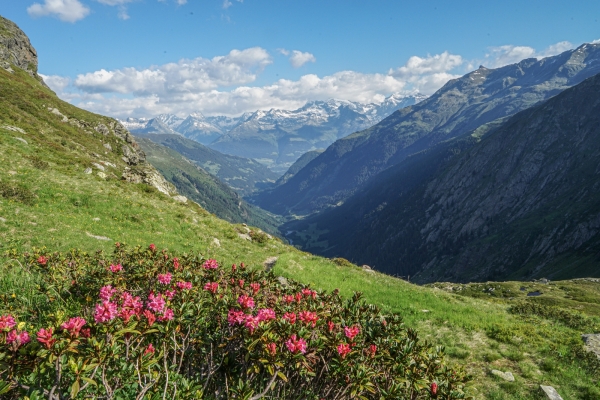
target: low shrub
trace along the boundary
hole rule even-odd
[[[57,293],[61,300],[47,310],[22,311],[20,316],[4,312],[0,317],[0,388],[8,398],[41,397],[49,399],[86,398],[160,398],[259,399],[263,397],[286,399],[381,399],[451,399],[464,398],[463,383],[469,379],[462,371],[451,369],[443,363],[443,350],[420,341],[415,331],[405,328],[399,315],[384,315],[377,307],[363,303],[360,293],[345,301],[336,292],[323,293],[290,280],[284,288],[272,273],[234,265],[227,269],[214,260],[195,255],[172,256],[165,250],[161,252],[154,247],[129,249],[117,243],[113,257],[106,257],[100,252],[94,255],[73,251],[64,255],[39,251],[24,256],[21,261],[25,268],[42,276],[40,291]]]

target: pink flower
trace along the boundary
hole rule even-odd
[[[260,284],[258,283],[252,283],[248,286],[250,286],[252,290],[254,295],[258,294],[257,293],[260,289]]]
[[[438,387],[437,383],[433,382],[432,382],[430,387],[432,395],[436,396],[437,395],[437,391]]]
[[[166,290],[164,294],[164,295],[167,299],[172,300],[177,292],[170,290]]]
[[[108,285],[103,287],[100,290],[99,298],[104,301],[109,301],[112,297],[116,291],[117,290],[111,287],[113,286]]]
[[[204,289],[206,291],[208,291],[214,294],[218,291],[219,286],[217,282],[210,282],[205,284]]]
[[[146,318],[148,322],[148,326],[152,326],[156,319],[155,315],[150,311],[148,310],[144,310],[143,314]]]
[[[237,310],[233,309],[230,309],[228,315],[228,321],[229,325],[239,325],[244,323],[245,322],[246,314],[242,311]]]
[[[130,319],[137,313],[135,311],[130,309],[122,308],[119,314],[118,315],[123,321],[125,324],[129,323]]]
[[[300,303],[302,299],[302,295],[301,293],[297,293],[295,296],[297,302]]]
[[[264,308],[266,309],[260,309],[257,314],[257,316],[260,322],[265,321],[269,321],[277,318],[276,317],[275,311],[269,308]]]
[[[246,315],[244,326],[249,330],[251,334],[255,331],[254,330],[258,327],[260,321],[258,316]]]
[[[37,333],[37,340],[41,343],[47,348],[45,349],[50,349],[54,344],[57,340],[52,338],[53,334],[53,328],[48,328],[50,329],[40,329]]]
[[[109,266],[109,270],[114,273],[121,271],[123,268],[121,264],[115,264],[117,265],[112,264]]]
[[[212,259],[209,259],[205,261],[203,265],[203,268],[208,270],[209,269],[216,269],[218,268],[218,264],[216,260]]]
[[[290,324],[294,324],[296,321],[296,314],[292,312],[290,313],[286,312],[283,316],[283,319],[288,321]]]
[[[128,292],[124,292],[122,295],[122,308],[125,309],[134,311],[134,313],[139,315],[140,314],[143,307],[143,304],[139,296],[134,297],[130,294]]]
[[[293,301],[295,300],[293,295],[285,295],[284,297],[283,295],[283,300],[288,304],[295,302]]]
[[[167,285],[171,282],[172,276],[170,273],[165,273],[167,274],[159,274],[157,278],[160,284]]]
[[[78,337],[82,328],[86,323],[85,319],[84,319],[80,317],[75,317],[70,319],[66,322],[61,325],[61,328],[68,331],[69,335],[72,337]]]
[[[237,302],[244,308],[249,308],[251,309],[255,307],[254,299],[253,298],[246,295],[242,295],[238,298]]]
[[[110,321],[114,319],[117,315],[117,305],[114,303],[106,300],[101,304],[97,304],[95,310],[94,317],[95,323],[102,323]]]
[[[237,269],[236,264],[232,264],[232,267],[231,268],[233,272],[236,272]]]
[[[90,328],[86,328],[81,330],[81,336],[85,338],[89,338],[91,335],[91,333]]]
[[[0,316],[0,331],[7,331],[13,328],[16,324],[16,323],[13,316],[9,314],[7,315]]]
[[[174,313],[172,309],[168,309],[168,307],[159,318],[158,317],[159,321],[169,321],[173,319],[174,317]]]
[[[153,252],[157,251],[156,250],[156,246],[154,244],[150,244],[149,247],[149,249]]]
[[[23,345],[29,342],[30,338],[28,332],[24,331],[17,333],[17,330],[13,330],[8,333],[8,334],[6,338],[6,342],[7,344],[16,343],[18,347],[19,346]]]
[[[297,338],[296,334],[293,334],[285,343],[285,344],[290,352],[294,353],[294,354],[299,352],[303,354],[306,352],[307,346],[307,342],[302,338],[297,339]]]
[[[370,344],[368,351],[367,349],[367,353],[372,357],[375,356],[377,350],[377,346],[373,344],[371,346]]]
[[[344,327],[344,330],[345,336],[351,340],[353,340],[355,336],[359,334],[360,332],[360,327],[359,325],[355,325],[351,327]]]
[[[155,350],[154,346],[150,343],[146,349],[145,350],[143,355],[152,354],[154,354]]]
[[[180,281],[176,283],[177,287],[181,290],[188,290],[192,289],[192,283],[190,282],[186,282]]]
[[[276,352],[276,344],[272,342],[266,345],[267,352],[272,356],[275,356]]]
[[[350,345],[343,343],[344,344],[340,344],[337,346],[337,350],[342,359],[344,359],[349,352],[350,354],[351,349]]]
[[[173,260],[173,266],[176,271],[180,266],[179,259],[176,257],[174,257]]]
[[[38,264],[43,265],[41,266],[45,266],[47,263],[48,259],[44,256],[39,256],[37,260]]]
[[[155,295],[153,294],[155,293],[150,293],[148,296],[147,308],[155,312],[162,312],[164,308],[166,303],[164,299],[161,294]]]
[[[238,282],[238,284],[240,288],[244,288],[245,282],[243,279],[240,279]]]
[[[332,321],[328,321],[327,324],[328,324],[328,328],[329,332],[332,332],[334,330],[335,326],[335,325]]]
[[[306,324],[312,324],[312,327],[315,327],[318,319],[317,315],[315,312],[303,311],[298,314],[299,319]]]
[[[308,289],[304,288],[306,289],[302,289],[301,293],[305,296],[303,297],[311,297],[314,299],[316,299],[316,295],[317,295],[315,291]]]

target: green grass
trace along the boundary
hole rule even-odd
[[[194,203],[182,204],[146,185],[128,183],[119,179],[125,166],[118,151],[107,152],[102,143],[110,143],[113,149],[121,149],[119,139],[69,125],[47,111],[47,107],[55,107],[70,118],[77,118],[94,126],[98,123],[110,124],[111,119],[83,111],[61,101],[27,74],[19,70],[13,75],[0,70],[0,126],[9,125],[25,129],[26,135],[0,127],[0,251],[25,252],[37,247],[45,247],[51,251],[66,251],[76,247],[88,252],[111,251],[115,242],[146,246],[151,243],[174,252],[198,252],[227,264],[244,262],[254,268],[260,268],[267,257],[279,257],[274,269],[276,273],[325,290],[340,289],[342,295],[349,296],[355,291],[362,291],[366,300],[403,316],[406,325],[418,329],[421,339],[445,346],[451,362],[462,366],[474,376],[468,392],[477,399],[540,399],[539,384],[552,385],[566,399],[599,399],[598,370],[593,372],[594,363],[581,358],[581,334],[597,328],[600,315],[600,283],[584,281],[562,281],[546,285],[530,282],[483,283],[466,285],[442,284],[422,287],[375,272],[369,272],[347,263],[333,261],[297,250],[275,238],[249,241],[239,236],[247,228],[220,220]],[[0,262],[0,312],[14,311],[47,300],[46,294],[40,295],[39,279],[16,262],[3,258]],[[107,167],[107,179],[102,179],[95,173],[87,176],[82,171],[101,160],[115,164],[115,168]],[[511,307],[522,302],[540,305],[534,313],[516,314],[510,312]],[[516,383],[505,383],[488,372],[492,369],[514,372]],[[527,298],[527,291],[543,291],[541,297]],[[62,310],[70,306],[48,293]],[[100,241],[93,236],[111,238]],[[24,138],[27,144],[14,137]]]

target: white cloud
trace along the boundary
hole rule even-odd
[[[445,73],[459,66],[464,62],[460,55],[454,55],[445,51],[444,53],[424,58],[416,56],[411,56],[405,65],[394,70],[390,70],[389,74],[400,78],[409,79],[413,77],[431,74]]]
[[[289,59],[291,64],[294,68],[298,68],[307,63],[308,62],[316,62],[316,59],[314,55],[310,53],[306,52],[302,52],[297,50],[293,50],[291,55]]]
[[[177,63],[172,63],[140,70],[133,68],[125,68],[113,71],[102,70],[91,73],[78,75],[75,81],[75,86],[85,92],[92,93],[132,93],[137,96],[146,96],[151,94],[168,95],[190,92],[200,92],[223,87],[246,84],[255,80],[258,73],[272,62],[269,54],[262,48],[256,47],[243,50],[232,50],[228,55],[215,57],[211,59],[198,58],[191,60],[181,60]]]
[[[52,15],[58,17],[60,20],[73,23],[86,17],[90,13],[90,9],[84,5],[78,0],[44,0],[44,4],[35,3],[28,7],[27,10],[28,14],[33,17],[39,17]]]
[[[507,45],[489,48],[489,52],[485,55],[485,59],[479,62],[489,68],[496,68],[507,65],[517,63],[526,58],[535,58],[539,59],[550,56],[557,55],[576,46],[567,41],[562,41],[551,45],[541,51],[537,51],[533,48],[528,46],[521,46]]]
[[[231,1],[227,0],[223,0],[222,8],[225,9],[227,9],[233,5],[233,3]],[[244,1],[242,0],[236,0],[241,3]],[[177,0],[180,1],[188,1],[186,0]]]
[[[280,48],[276,50],[278,51],[276,52],[278,52],[283,55],[288,56],[289,56],[290,52],[291,51],[289,51],[284,48]]]
[[[137,0],[95,0],[102,4],[112,6],[117,6],[136,1]]]

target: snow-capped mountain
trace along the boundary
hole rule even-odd
[[[138,118],[129,118],[121,123],[133,133],[178,133],[224,153],[255,159],[277,172],[283,173],[305,152],[327,147],[336,140],[352,133],[374,125],[398,109],[415,104],[426,98],[423,94],[416,93],[393,94],[380,103],[363,103],[334,99],[323,101],[309,101],[301,108],[294,110],[271,109],[267,111],[261,110],[251,113],[245,113],[238,117],[216,116],[204,116],[201,112],[192,113],[184,119],[172,114],[162,114],[152,119]]]

